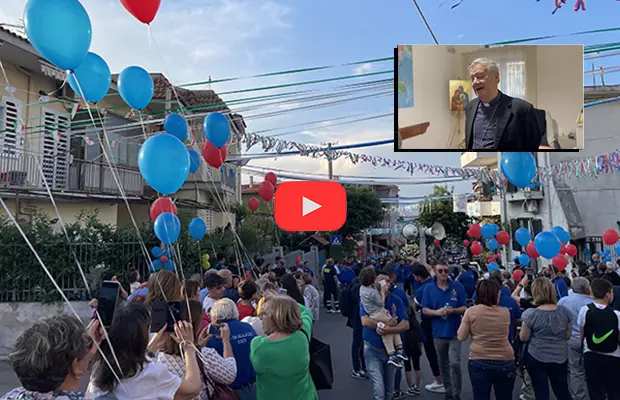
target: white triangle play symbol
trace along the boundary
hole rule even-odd
[[[317,210],[323,206],[305,197],[302,197],[302,216],[305,216]]]

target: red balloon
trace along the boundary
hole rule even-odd
[[[296,263],[300,263],[301,261],[301,256],[297,256],[296,261]]]
[[[266,181],[265,181],[261,183],[260,184],[258,188],[258,192],[261,198],[266,201],[271,201],[274,195],[274,187],[270,182]]]
[[[362,256],[361,255],[363,254],[363,250],[362,249],[358,249],[357,251],[358,255]]]
[[[270,172],[266,174],[264,180],[271,183],[275,188],[277,184],[277,176],[272,172]]]
[[[604,232],[602,238],[603,236],[603,241],[608,245],[613,245],[617,243],[619,238],[619,235],[617,231],[613,229],[609,229]]]
[[[251,211],[255,211],[258,209],[259,205],[259,200],[254,197],[253,197],[248,200],[248,207]]]
[[[436,238],[433,242],[435,246],[436,244],[436,246],[440,244],[440,241],[437,239]]]
[[[164,263],[165,263],[169,260],[167,256],[166,255],[162,255],[160,258],[160,261]]]
[[[466,247],[468,247],[470,243],[469,240],[465,239],[463,242],[463,245]]]
[[[566,249],[564,245],[562,245],[559,253],[561,255],[565,255],[566,253]]]
[[[477,256],[481,254],[482,252],[482,247],[480,243],[481,242],[475,241],[471,244],[470,250],[474,256]]]
[[[371,255],[374,255],[375,253],[374,249],[373,251],[372,249],[370,252]]]
[[[171,199],[166,197],[162,197],[154,201],[151,206],[149,211],[150,219],[154,222],[159,215],[165,212],[169,212],[177,215],[178,211],[176,206]]]
[[[470,234],[469,232],[470,237],[477,238],[481,236],[481,228],[479,224],[472,224],[469,229]]]
[[[577,254],[577,248],[575,245],[571,244],[567,244],[565,247],[566,251],[566,254],[571,257],[575,257]]]
[[[159,9],[161,0],[120,0],[121,3],[126,9],[131,14],[142,23],[149,24],[153,21]]]
[[[540,256],[535,248],[534,242],[530,241],[526,246],[526,252],[531,259],[534,259],[539,257]]]
[[[552,260],[552,264],[560,271],[564,270],[568,264],[568,262],[565,256],[563,255],[556,255]]]
[[[496,238],[497,242],[502,245],[506,245],[509,243],[510,239],[510,237],[508,233],[504,231],[501,231],[497,233]]]
[[[202,149],[202,153],[203,157],[207,163],[211,166],[215,168],[220,168],[223,164],[226,159],[227,151],[226,145],[219,149],[212,144],[208,141],[203,143]]]

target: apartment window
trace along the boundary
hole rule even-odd
[[[23,136],[21,130],[21,117],[22,105],[20,101],[12,98],[13,97],[3,97],[0,106],[0,147],[2,154],[6,156],[17,157],[18,153],[23,149]]]
[[[542,220],[538,219],[528,218],[517,218],[510,220],[510,224],[512,243],[512,249],[516,251],[522,251],[522,247],[518,243],[516,240],[516,232],[519,228],[523,227],[529,230],[531,235],[532,241],[538,233],[542,232],[543,229],[542,224]]]
[[[44,131],[41,142],[43,157],[42,161],[43,177],[49,186],[53,188],[65,188],[67,183],[70,145],[70,120],[66,115],[57,113],[50,110],[42,109],[42,115]]]

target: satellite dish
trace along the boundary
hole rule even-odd
[[[443,240],[446,236],[444,227],[441,223],[437,222],[430,227],[425,230],[426,235],[431,236],[438,240]]]
[[[418,237],[419,233],[417,226],[413,224],[410,223],[403,226],[402,231],[401,233],[403,237],[408,240],[412,240]]]

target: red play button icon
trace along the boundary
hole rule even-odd
[[[298,182],[285,182],[279,185],[275,193],[274,208],[275,222],[280,228],[286,231],[335,231],[341,228],[346,220],[347,202],[345,189],[340,183],[333,182],[300,181]]]

